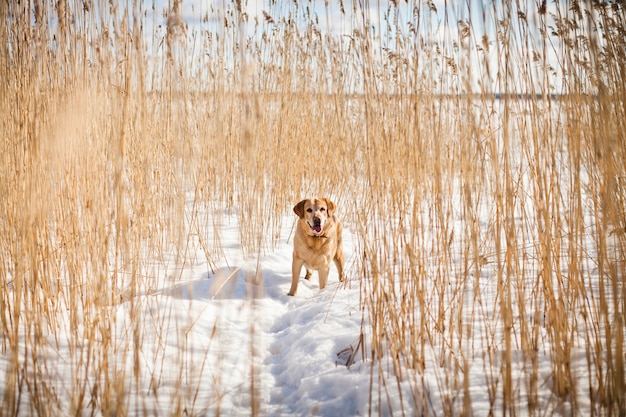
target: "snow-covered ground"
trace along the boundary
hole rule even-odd
[[[118,400],[131,415],[247,415],[254,410],[261,415],[335,416],[443,414],[463,414],[463,390],[471,395],[471,409],[477,416],[502,411],[501,374],[501,355],[487,351],[503,349],[499,337],[484,335],[471,342],[465,355],[439,353],[456,349],[443,339],[428,341],[424,370],[402,369],[403,378],[397,378],[390,359],[373,364],[370,357],[368,315],[360,302],[363,289],[354,267],[357,244],[349,222],[344,222],[344,247],[346,255],[347,281],[338,283],[336,270],[332,269],[328,287],[320,292],[315,273],[311,281],[301,280],[297,296],[289,297],[293,225],[296,217],[285,217],[276,249],[254,257],[245,257],[239,244],[240,238],[236,216],[223,215],[213,233],[217,233],[224,251],[222,260],[210,265],[196,240],[189,241],[187,261],[181,266],[172,254],[162,254],[137,286],[137,295],[124,294],[119,304],[110,306],[105,320],[111,320],[117,333],[109,339],[95,330],[95,339],[76,346],[69,325],[61,320],[58,335],[48,337],[48,347],[44,353],[46,386],[51,387],[58,402],[53,408],[71,412],[77,388],[91,393],[107,380],[95,381],[91,370],[105,366],[117,385]],[[572,410],[569,399],[556,404],[552,393],[550,354],[546,340],[538,353],[539,383],[538,400],[548,411],[569,414]],[[573,369],[580,374],[579,398],[575,410],[590,410],[585,394],[588,373],[584,350],[575,342],[572,351]],[[499,315],[486,305],[467,312],[468,319],[495,333],[501,332]],[[523,400],[526,387],[524,352],[514,349],[512,353],[514,391]],[[469,380],[454,382],[447,380],[453,367],[466,366]],[[486,289],[495,286],[495,274],[486,273],[480,278],[485,280],[483,300],[492,300]],[[108,364],[84,364],[85,357],[107,358]],[[4,374],[9,368],[9,354],[0,355],[0,366]],[[21,411],[30,414],[29,397],[25,389]],[[527,399],[519,402],[517,409],[522,415],[528,412]],[[81,408],[88,410],[95,407],[87,397]],[[88,352],[104,350],[109,353],[92,355]],[[86,320],[84,326],[99,326]],[[453,392],[448,388],[456,385],[459,391]],[[467,363],[454,362],[462,357]]]
[[[107,389],[117,393],[117,399],[131,415],[247,415],[254,409],[262,415],[367,415],[370,373],[357,349],[361,329],[360,288],[349,269],[352,261],[352,235],[348,229],[344,234],[348,281],[339,284],[336,270],[332,270],[327,288],[320,293],[316,274],[311,281],[302,280],[296,297],[287,296],[291,280],[292,229],[294,217],[285,219],[277,250],[255,259],[243,256],[236,216],[225,216],[216,230],[206,230],[208,234],[218,233],[224,256],[217,264],[209,264],[196,239],[190,243],[185,263],[177,262],[175,254],[162,253],[147,265],[135,287],[136,296],[126,292],[120,296],[121,302],[108,308],[105,317],[82,316],[78,333],[95,337],[82,343],[72,334],[70,312],[60,312],[57,334],[45,335],[38,374],[54,400],[43,408],[72,414],[77,407],[86,410],[104,408],[90,400],[89,393],[102,393]],[[11,370],[11,351],[5,349],[0,356],[0,373],[5,381]],[[19,398],[21,414],[28,415],[35,412],[28,389]],[[19,361],[30,361],[28,328],[23,330]],[[103,367],[108,370],[111,381],[93,379]],[[81,407],[75,403],[77,390],[88,393]],[[6,386],[1,385],[0,396],[7,394]],[[116,330],[114,335],[105,334],[111,326]],[[112,382],[126,386],[103,386]],[[87,363],[95,357],[99,363]],[[354,363],[347,367],[351,355]]]
[[[221,239],[230,252],[214,273],[207,273],[207,263],[200,262],[183,272],[182,282],[163,289],[157,294],[143,297],[143,302],[156,310],[172,312],[165,321],[158,321],[154,326],[162,326],[163,340],[144,341],[142,350],[146,353],[146,367],[164,367],[171,381],[165,375],[159,385],[174,387],[182,374],[191,391],[197,390],[196,400],[190,393],[189,401],[185,406],[190,414],[213,415],[219,410],[222,415],[246,415],[255,407],[264,415],[367,415],[369,375],[360,358],[349,369],[345,366],[346,356],[337,354],[353,345],[355,349],[359,339],[362,314],[359,305],[359,284],[353,280],[340,284],[335,270],[331,271],[330,285],[320,293],[316,275],[310,282],[302,279],[297,296],[287,296],[291,280],[291,242],[287,241],[293,222],[286,219],[278,249],[257,259],[245,259],[238,247],[239,235],[236,227],[225,227]],[[158,401],[148,401],[166,416],[173,406],[166,399],[157,405]],[[345,232],[345,247],[349,266],[353,245],[350,232]],[[176,365],[161,357],[176,357]],[[226,224],[236,224],[236,219],[226,219]]]

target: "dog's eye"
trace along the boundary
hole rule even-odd
[[[308,207],[307,212],[311,213],[313,211],[310,207],[309,209]]]
[[[322,210],[322,212],[326,210],[323,206],[320,210],[321,212]]]

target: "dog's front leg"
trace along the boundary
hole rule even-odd
[[[299,277],[304,262],[294,254],[292,262],[292,283],[288,295],[293,297],[296,293],[298,285]]]
[[[324,289],[327,283],[328,278],[329,274],[329,267],[326,267],[326,268],[318,270],[319,280],[320,290]]]

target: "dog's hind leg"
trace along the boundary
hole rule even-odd
[[[337,251],[333,260],[338,272],[339,281],[342,282],[344,278],[344,255],[341,247],[340,246],[337,250]]]
[[[339,281],[342,282],[344,278],[344,265],[345,261],[344,257],[342,241],[342,228],[341,224],[338,224],[337,231],[337,248],[333,260],[338,272]]]

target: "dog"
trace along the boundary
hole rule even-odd
[[[297,224],[294,240],[294,246],[292,266],[292,283],[288,295],[293,297],[296,293],[302,266],[306,268],[305,279],[310,280],[313,270],[318,271],[320,290],[325,288],[328,278],[331,261],[335,264],[339,277],[339,281],[343,281],[344,257],[342,245],[342,226],[334,213],[337,206],[327,198],[314,198],[301,201],[292,209],[299,218]]]

